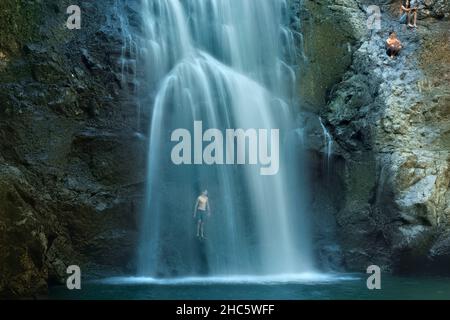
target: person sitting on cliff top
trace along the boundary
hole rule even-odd
[[[418,0],[403,0],[401,10],[407,14],[407,20],[408,26],[412,28],[416,28],[417,26],[417,18],[419,2]],[[413,25],[411,22],[413,19]]]
[[[390,31],[389,37],[386,41],[386,52],[388,56],[392,59],[397,56],[403,48],[403,46],[401,42],[398,38],[396,32],[392,31],[391,33]]]

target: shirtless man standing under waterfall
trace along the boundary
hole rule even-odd
[[[204,226],[207,218],[211,215],[210,211],[208,195],[208,191],[206,190],[202,192],[202,193],[197,199],[194,212],[194,219],[197,219],[197,237],[202,240],[206,239],[204,233]]]

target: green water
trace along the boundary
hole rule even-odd
[[[175,282],[130,280],[126,278],[106,281],[84,282],[81,290],[71,291],[63,287],[55,287],[50,290],[50,299],[99,299],[103,300],[120,299],[143,300],[276,300],[329,300],[333,299],[370,300],[378,300],[382,299],[393,300],[404,299],[408,300],[429,299],[450,300],[450,278],[407,278],[388,276],[382,277],[382,290],[368,290],[366,284],[366,275],[351,275],[326,279],[294,281],[252,281],[212,281],[208,280],[184,281]]]

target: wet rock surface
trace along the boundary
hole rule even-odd
[[[137,238],[137,216],[143,195],[146,141],[138,131],[140,124],[136,104],[127,84],[128,74],[124,76],[121,59],[127,49],[124,34],[123,19],[136,23],[136,12],[131,5],[120,5],[115,1],[82,2],[80,6],[83,14],[81,30],[69,30],[65,26],[69,1],[35,1],[3,0],[0,5],[0,145],[0,297],[29,297],[46,294],[48,285],[65,282],[67,265],[80,265],[84,277],[132,272]]]
[[[448,133],[450,126],[449,116],[450,100],[449,84],[450,52],[448,37],[450,29],[448,1],[424,1],[421,5],[417,29],[410,29],[398,22],[398,3],[394,1],[378,1],[382,16],[381,30],[366,30],[365,34],[358,33],[359,40],[352,54],[351,63],[338,82],[328,92],[326,105],[316,107],[317,112],[323,119],[335,142],[332,159],[336,169],[332,173],[336,181],[331,183],[338,187],[343,197],[338,201],[329,197],[319,196],[315,205],[316,215],[330,217],[319,212],[332,211],[337,223],[331,230],[337,238],[343,258],[340,267],[345,270],[362,272],[371,264],[377,264],[390,272],[428,274],[449,273],[447,242],[450,225],[449,156]],[[385,55],[384,43],[390,31],[396,31],[405,48],[397,59],[392,60]],[[366,23],[365,11],[374,1],[358,1],[357,6],[363,14],[345,18],[357,28]],[[337,3],[353,12],[356,1],[331,1],[330,8]],[[319,158],[326,158],[323,143],[313,149]],[[326,179],[321,179],[317,189],[334,189]],[[318,240],[327,244],[331,236],[319,231]],[[327,257],[337,256],[332,251]],[[327,37],[335,38],[333,32]],[[360,17],[365,20],[356,21]]]

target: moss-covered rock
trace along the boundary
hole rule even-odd
[[[35,189],[29,184],[20,170],[14,167],[0,164],[0,268],[1,272],[0,281],[0,297],[6,297],[11,296],[24,297],[41,293],[45,293],[47,286],[47,269],[44,256],[47,245],[47,239],[44,233],[45,228],[42,223],[43,213],[46,209],[39,202]]]
[[[43,17],[40,13],[40,1],[14,0],[3,0],[0,4],[0,30],[3,30],[0,34],[0,60],[2,56],[7,58],[18,54],[25,42],[29,41],[36,36],[39,24]]]
[[[80,4],[83,16],[81,30],[70,30],[65,27],[67,17],[66,8],[73,3],[68,0],[1,0],[0,6],[0,125],[0,297],[28,298],[46,292],[47,284],[63,283],[66,276],[66,267],[73,264],[80,265],[86,277],[100,269],[105,273],[124,272],[133,268],[134,249],[136,240],[136,217],[142,198],[147,143],[136,131],[144,117],[138,117],[134,97],[122,88],[120,63],[123,35],[120,27],[119,12],[127,19],[127,11],[113,0],[91,2],[85,1]]]
[[[366,31],[363,24],[363,18],[364,14],[360,9],[355,1],[324,1],[308,1],[296,2],[299,18],[293,22],[294,29],[298,32],[297,41],[301,53],[298,58],[299,67],[298,78],[298,83],[301,102],[303,108],[307,108],[313,111],[318,111],[325,105],[329,94],[332,87],[341,80],[342,76],[351,64],[353,52]]]

